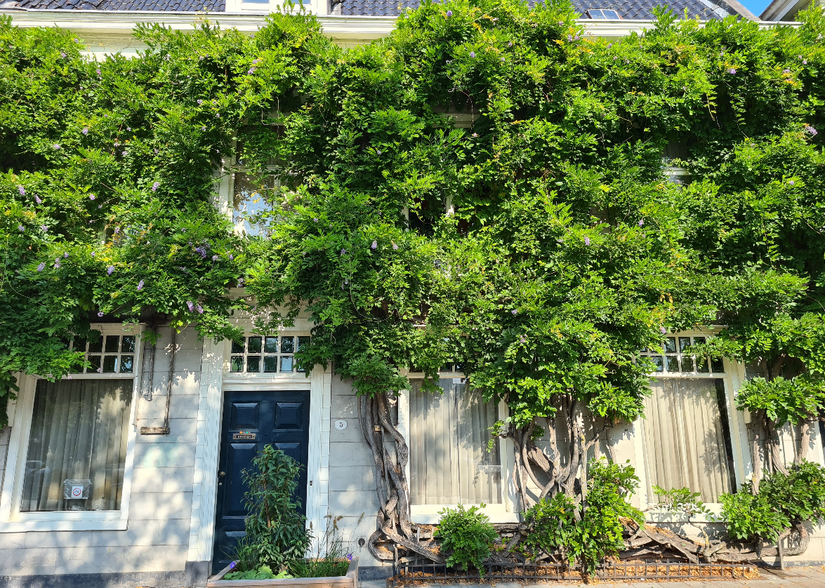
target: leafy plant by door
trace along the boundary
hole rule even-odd
[[[301,467],[294,459],[267,444],[253,460],[253,467],[242,472],[244,482],[248,489],[243,499],[247,510],[246,535],[237,549],[236,558],[242,571],[250,571],[265,565],[278,572],[285,571],[289,564],[304,557],[312,538],[306,527],[306,518],[298,511],[299,505],[293,497],[296,491]]]

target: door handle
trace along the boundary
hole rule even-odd
[[[220,471],[218,475],[222,478],[226,475],[224,471]]]

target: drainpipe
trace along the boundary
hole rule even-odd
[[[171,395],[175,363],[176,341],[176,332],[173,327],[171,330],[171,348],[170,361],[168,375],[166,402],[164,418],[164,425],[160,427],[141,427],[140,430],[141,435],[168,435],[170,432],[169,421],[170,417]],[[152,362],[154,369],[154,356]]]

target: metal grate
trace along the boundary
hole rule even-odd
[[[598,566],[594,576],[601,580],[619,580],[642,579],[658,580],[707,579],[752,579],[758,576],[755,566],[744,564],[726,564],[704,563],[694,564],[676,561],[640,561],[611,563]],[[483,581],[487,583],[503,580],[525,581],[532,580],[582,580],[580,571],[556,563],[528,563],[504,562],[502,563],[486,563]],[[411,558],[407,561],[401,560],[396,567],[396,575],[388,582],[388,586],[400,586],[412,581],[443,582],[472,581],[483,580],[479,573],[450,570],[443,564],[429,563],[421,563]]]

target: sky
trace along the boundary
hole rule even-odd
[[[770,3],[770,0],[739,0],[748,10],[758,17]]]

